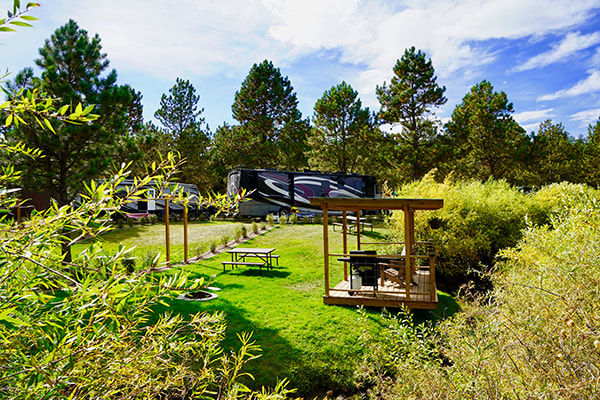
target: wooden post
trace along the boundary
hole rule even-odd
[[[429,257],[429,262],[430,266],[429,270],[430,274],[430,301],[434,301],[436,293],[436,289],[435,268],[435,255]]]
[[[184,234],[184,262],[188,264],[188,226],[187,222],[188,212],[187,204],[184,204],[183,210]]]
[[[170,266],[170,242],[169,221],[169,198],[165,198],[165,211],[164,215],[165,219],[166,243],[166,262],[167,266]]]
[[[411,282],[412,282],[411,265],[412,245],[411,234],[410,219],[409,215],[411,211],[409,206],[405,205],[402,209],[403,209],[404,219],[404,231],[405,253],[405,278],[406,284],[405,286],[406,300],[410,300]]]
[[[327,203],[322,203],[323,215],[323,227],[324,249],[324,266],[325,288],[325,296],[329,296],[330,283],[329,274],[329,256],[328,233],[328,207]]]
[[[360,210],[356,210],[355,212],[356,220],[357,226],[356,224],[357,243],[357,250],[361,250],[360,235]]]
[[[348,211],[344,210],[342,215],[343,221],[342,231],[343,233],[343,253],[348,255],[347,236],[346,232],[347,226],[347,212]],[[344,279],[348,281],[348,263],[344,261]]]

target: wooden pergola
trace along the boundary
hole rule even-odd
[[[415,210],[435,210],[443,207],[443,199],[403,199],[387,198],[377,199],[355,198],[311,198],[311,205],[320,206],[323,211],[324,271],[325,287],[324,304],[378,306],[385,307],[399,307],[435,309],[438,301],[435,280],[435,254],[418,255],[415,250],[415,245],[424,242],[415,242],[414,225]],[[348,257],[352,256],[348,251],[348,212],[356,214],[355,226],[357,249],[361,251],[361,245],[374,245],[391,244],[404,246],[403,254],[376,255],[382,266],[386,265],[383,260],[396,259],[404,265],[404,283],[400,284],[384,280],[384,268],[381,267],[380,284],[371,289],[354,290],[350,287],[347,265]],[[402,210],[404,215],[404,243],[391,243],[361,242],[361,210]],[[330,211],[341,212],[342,218],[343,252],[331,252],[329,246],[329,226],[328,219]],[[344,280],[334,287],[330,287],[330,260],[343,260],[344,270]],[[415,267],[417,258],[428,259],[428,265]]]

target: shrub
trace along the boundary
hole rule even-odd
[[[209,244],[209,249],[211,253],[215,253],[217,246],[217,242],[215,241],[211,241]]]
[[[581,185],[559,184],[543,189],[537,197],[541,208],[552,202],[550,224],[540,226],[528,225],[516,246],[499,252],[503,259],[493,275],[494,289],[491,302],[466,304],[463,311],[437,327],[435,335],[428,335],[427,345],[438,355],[424,362],[410,363],[411,356],[397,357],[396,367],[402,371],[395,383],[378,387],[378,393],[394,394],[395,398],[405,397],[458,399],[467,398],[523,399],[527,398],[570,399],[596,398],[599,392],[600,338],[596,324],[600,313],[597,289],[600,278],[600,192]],[[402,346],[395,346],[399,353]]]
[[[415,216],[415,233],[417,240],[433,239],[436,249],[436,269],[447,280],[453,280],[459,283],[464,282],[472,273],[489,270],[493,265],[495,257],[501,249],[515,245],[522,236],[522,231],[528,223],[538,226],[548,221],[548,209],[537,202],[532,196],[523,193],[503,181],[471,182],[449,182],[437,183],[428,175],[421,181],[406,185],[399,190],[399,196],[409,198],[440,198],[444,200],[444,206],[441,210],[417,212]],[[388,221],[394,229],[398,238],[403,238],[403,211],[394,211]],[[439,224],[438,230],[433,228]]]
[[[129,227],[133,227],[135,223],[135,220],[132,218],[127,218],[127,226]]]
[[[247,228],[245,225],[242,225],[241,228],[241,237],[245,239],[248,237],[248,233]]]
[[[293,213],[289,216],[289,222],[291,225],[295,225],[298,221],[298,217],[297,214]]]
[[[241,226],[237,226],[234,230],[234,234],[233,234],[235,242],[243,238],[243,225],[239,225]]]
[[[274,224],[274,218],[273,214],[269,214],[266,216],[266,220],[268,224],[268,225],[273,226]]]
[[[303,216],[302,219],[302,223],[305,224],[309,224],[311,222],[311,218],[308,216]]]
[[[265,222],[261,222],[259,227],[260,227],[261,230],[265,230],[267,226]]]
[[[254,234],[258,234],[259,226],[256,222],[257,221],[253,221],[251,227],[251,229]]]
[[[289,219],[285,216],[280,216],[279,219],[279,224],[282,225],[282,226],[287,224],[288,220]]]
[[[224,231],[221,233],[220,240],[220,244],[224,246],[228,246],[227,245],[231,239],[231,235],[230,232],[226,231]]]
[[[315,224],[322,224],[323,220],[323,218],[322,214],[317,214],[319,213],[315,214],[314,219]]]
[[[149,222],[152,224],[156,224],[158,221],[158,216],[155,214],[150,214],[149,218]]]
[[[191,250],[192,254],[197,257],[201,256],[205,251],[205,245],[202,243],[198,243],[194,245]]]
[[[116,221],[118,229],[123,229],[125,226],[125,220],[121,218],[120,218]]]
[[[148,220],[147,219],[146,217],[141,217],[139,220],[139,224],[143,226],[145,226],[146,225]]]

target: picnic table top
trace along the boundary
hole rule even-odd
[[[228,253],[247,253],[266,254],[275,251],[275,248],[251,248],[238,247],[227,250]]]

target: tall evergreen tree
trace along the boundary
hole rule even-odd
[[[372,114],[368,108],[363,108],[357,92],[346,81],[327,90],[314,106],[313,127],[309,140],[308,162],[311,168],[346,173],[372,173],[377,151],[364,151],[368,148],[375,149],[380,140],[377,134],[379,130],[375,128]]]
[[[19,167],[25,171],[21,183],[32,189],[46,192],[61,205],[68,204],[82,188],[82,182],[99,177],[120,154],[129,154],[135,158],[134,148],[128,145],[131,131],[139,128],[133,121],[141,120],[141,95],[127,85],[116,85],[117,75],[114,70],[103,76],[109,65],[106,54],[102,53],[99,36],[89,37],[87,31],[80,29],[75,21],[70,20],[67,24],[57,29],[39,50],[40,58],[35,61],[42,70],[41,78],[35,78],[29,69],[20,74],[13,85],[28,88],[39,87],[52,97],[60,99],[61,103],[75,105],[82,103],[95,105],[94,112],[101,116],[93,122],[77,125],[55,122],[54,127],[56,133],[40,128],[33,119],[6,133],[7,141],[21,141],[30,146],[41,149],[43,158],[36,160],[25,158],[19,161]]]
[[[512,180],[519,154],[526,140],[525,132],[512,117],[513,105],[509,102],[505,92],[494,92],[491,83],[485,80],[472,87],[469,93],[463,98],[462,104],[457,105],[447,126],[449,145],[453,152],[451,167],[461,175],[468,178],[486,179],[490,177],[497,179],[505,179]]]
[[[274,167],[286,169],[299,169],[306,165],[305,149],[307,136],[310,129],[308,120],[303,118],[297,107],[298,101],[288,78],[283,76],[278,68],[273,67],[272,62],[266,60],[259,64],[254,64],[239,91],[236,92],[232,112],[233,116],[239,123],[239,127],[228,131],[232,133],[237,129],[246,143],[238,143],[249,151],[244,154],[244,164],[249,167]]]
[[[400,171],[406,178],[418,179],[435,166],[436,156],[436,148],[439,124],[434,118],[433,109],[445,104],[447,100],[444,95],[445,87],[439,86],[431,60],[426,59],[426,54],[412,47],[405,50],[404,54],[394,67],[394,75],[389,86],[385,83],[376,89],[381,108],[379,116],[382,122],[400,126],[400,131],[397,135],[397,157]]]
[[[174,86],[169,89],[169,95],[163,94],[160,103],[160,108],[153,114],[167,130],[167,135],[155,135],[156,138],[168,140],[162,145],[168,150],[177,150],[185,160],[185,164],[181,168],[179,178],[184,182],[197,184],[201,190],[210,187],[210,182],[208,170],[208,148],[210,144],[210,136],[208,128],[204,129],[205,121],[201,115],[205,109],[198,110],[198,104],[200,96],[196,94],[196,89],[189,81],[177,78]]]
[[[585,141],[584,150],[583,171],[585,171],[585,183],[600,189],[600,117],[597,122],[592,125],[590,124],[588,128],[588,135]]]
[[[540,186],[561,181],[578,182],[581,180],[581,164],[582,158],[581,149],[582,147],[578,141],[569,136],[561,123],[553,124],[551,120],[546,120],[540,124],[538,132],[532,135],[530,145],[527,152],[531,158],[527,170],[529,178],[523,183]]]

